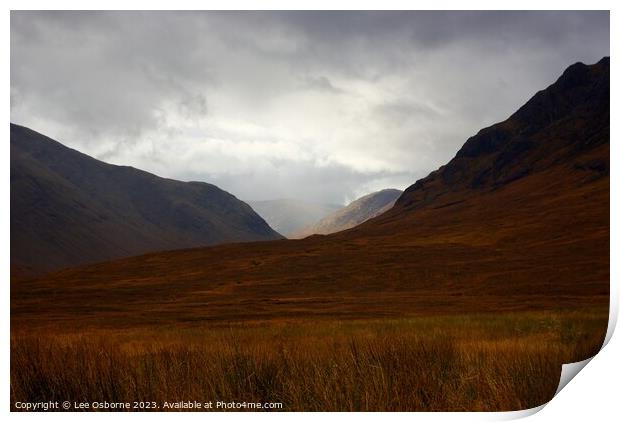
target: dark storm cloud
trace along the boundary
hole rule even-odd
[[[609,54],[609,14],[605,12],[382,12],[11,12],[11,120],[40,131],[82,151],[114,163],[133,165],[169,177],[210,181],[243,198],[304,197],[316,201],[340,202],[382,187],[405,187],[451,158],[466,138],[482,127],[506,118],[534,93],[552,83],[566,66],[577,61],[592,63]]]

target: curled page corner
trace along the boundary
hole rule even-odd
[[[502,412],[499,420],[512,420],[524,418],[534,415],[540,411],[557,395],[595,356],[590,357],[590,358],[577,362],[570,363],[562,365],[562,369],[558,386],[552,399],[545,403],[533,408],[508,412]]]
[[[545,407],[549,402],[543,404],[536,407],[522,410],[502,412],[495,414],[498,416],[495,420],[513,420],[525,418],[533,415],[537,413]]]
[[[587,359],[578,362],[563,364],[559,383],[556,391],[554,397],[582,370],[594,357],[594,356]]]
[[[610,296],[610,310],[607,330],[606,335],[600,350],[596,354],[589,358],[578,362],[563,364],[559,382],[555,393],[552,399],[559,394],[562,389],[599,353],[609,342],[615,330],[618,317],[618,301],[616,295],[612,294]],[[508,420],[524,418],[535,414],[542,410],[550,401],[534,408],[511,412],[505,412],[505,416],[504,420]],[[614,290],[613,285],[611,290]]]
[[[610,287],[610,309],[609,314],[608,325],[606,334],[601,350],[608,344],[615,330],[617,322],[618,316],[618,300],[615,289],[612,284]]]

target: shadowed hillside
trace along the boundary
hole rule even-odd
[[[68,148],[53,140],[27,128],[11,124],[11,261],[17,273],[39,272],[155,251],[210,245],[220,243],[279,239],[280,235],[273,230],[246,204],[213,185],[199,182],[183,182],[162,178],[134,168],[107,164]]]

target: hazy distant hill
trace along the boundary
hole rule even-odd
[[[293,199],[274,199],[276,200],[246,201],[260,216],[264,218],[271,227],[283,235],[288,237],[303,228],[319,220],[329,214],[340,208],[340,205],[330,204],[324,204],[309,202]]]
[[[347,206],[336,211],[325,217],[318,222],[304,228],[290,236],[296,238],[302,238],[314,234],[328,234],[337,232],[354,227],[366,221],[383,213],[392,207],[403,191],[395,189],[386,189],[366,195],[352,202]]]
[[[83,154],[27,128],[12,124],[10,128],[11,160],[11,261],[15,269],[36,272],[155,251],[210,245],[218,243],[278,239],[279,235],[245,203],[213,185],[199,182],[182,182],[164,178],[130,167],[110,165]]]

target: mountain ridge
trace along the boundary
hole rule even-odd
[[[414,207],[416,203],[422,204],[437,197],[432,195],[428,186],[433,186],[435,190],[446,191],[467,187],[475,189],[499,187],[525,176],[536,169],[553,164],[549,162],[550,157],[556,161],[563,159],[563,155],[570,154],[570,145],[581,145],[593,147],[601,143],[587,141],[592,138],[606,139],[598,133],[604,131],[609,138],[609,57],[605,57],[595,64],[588,66],[579,62],[569,66],[552,86],[538,92],[506,120],[483,129],[468,139],[452,160],[406,189],[395,205],[396,209]],[[562,120],[583,111],[586,107],[597,112],[587,111],[574,122],[586,126],[585,142],[567,142],[552,140],[543,146],[539,140],[547,136],[545,132],[554,129],[553,125],[561,124]],[[582,122],[589,118],[596,113],[595,124],[586,124]],[[600,163],[608,170],[608,164]],[[578,149],[576,153],[585,152]]]
[[[246,204],[214,185],[201,182],[182,182],[157,176],[135,168],[104,163],[37,132],[11,123],[11,259],[15,264],[37,272],[153,251],[214,244],[226,241],[270,240],[282,238]]]

